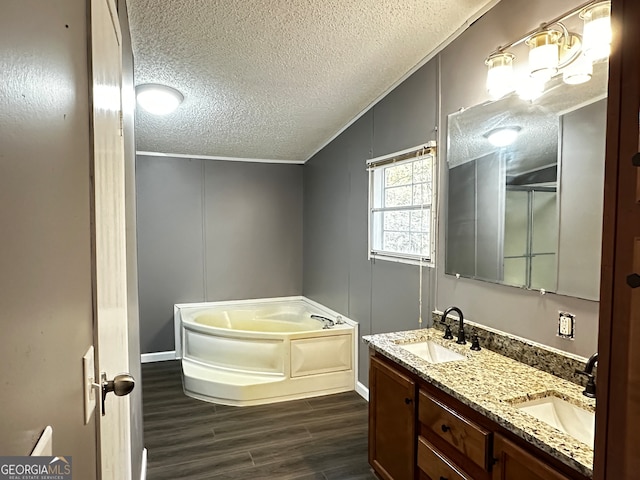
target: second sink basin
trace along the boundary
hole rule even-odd
[[[581,442],[592,447],[594,442],[595,418],[595,413],[568,402],[558,397],[551,394],[538,399],[515,404],[516,408],[561,431]]]
[[[400,347],[428,362],[435,364],[454,361],[466,360],[466,357],[458,353],[448,349],[430,340],[402,345]]]

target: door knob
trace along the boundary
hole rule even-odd
[[[635,273],[628,275],[626,278],[626,282],[630,287],[635,289],[636,288],[640,287],[640,276],[636,273]]]
[[[107,376],[105,372],[102,372],[101,377],[102,401],[102,415],[106,415],[105,403],[107,394],[112,392],[117,396],[125,396],[131,393],[135,386],[135,380],[132,375],[125,373],[116,375],[113,380],[107,380]]]

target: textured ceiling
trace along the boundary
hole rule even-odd
[[[137,150],[162,153],[236,158],[305,161],[447,39],[494,0],[128,0],[135,62],[136,84],[159,83],[174,87],[183,93],[185,100],[175,113],[159,118],[138,109],[136,131]]]

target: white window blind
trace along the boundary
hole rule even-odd
[[[377,258],[412,263],[426,262],[433,263],[435,239],[435,211],[434,207],[435,191],[435,142],[367,161],[369,172],[369,258]]]

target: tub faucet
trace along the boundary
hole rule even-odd
[[[440,322],[446,326],[446,329],[444,339],[451,339],[452,335],[449,327],[446,321],[447,316],[453,311],[458,312],[459,320],[459,326],[458,335],[456,343],[459,344],[466,344],[466,340],[464,330],[464,317],[462,311],[457,307],[451,306],[444,311]]]
[[[312,318],[322,322],[326,322],[323,328],[326,329],[330,328],[334,326],[335,326],[335,322],[332,320],[326,317],[320,315],[312,314],[311,317]]]
[[[588,379],[585,389],[582,393],[586,396],[590,398],[596,398],[596,390],[595,377],[593,373],[593,369],[595,365],[598,361],[598,353],[596,352],[589,358],[587,362],[584,370],[576,370],[576,374],[585,375]]]

